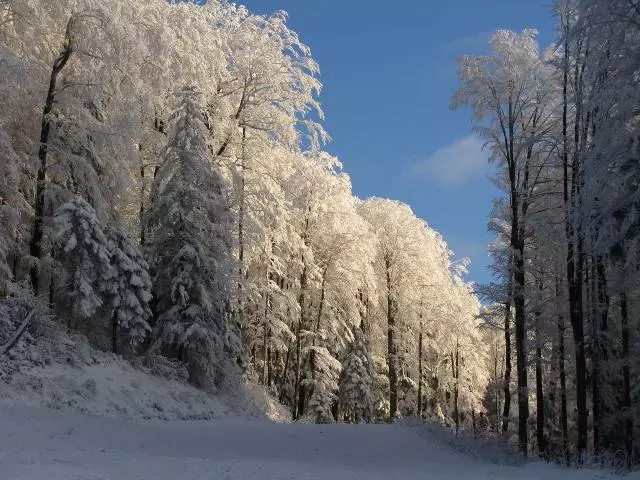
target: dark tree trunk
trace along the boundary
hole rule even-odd
[[[497,387],[498,383],[502,377],[502,371],[499,377],[498,372],[498,347],[497,342],[495,346],[494,365],[494,379],[496,386],[494,394],[494,404],[496,421],[495,424],[495,430],[497,434],[500,432],[500,397],[499,390]]]
[[[570,265],[569,273],[571,274],[569,278],[570,304],[571,319],[575,351],[576,387],[577,420],[578,432],[578,442],[577,444],[579,459],[581,459],[587,448],[587,419],[588,415],[587,406],[586,358],[584,335],[583,296],[582,292],[583,286],[583,270],[582,266],[583,256],[581,252],[581,242],[579,241],[577,251],[577,260],[574,264],[573,258],[568,262]],[[572,244],[571,252],[572,258],[574,254]]]
[[[238,256],[240,267],[240,275],[244,276],[244,229],[245,207],[245,198],[246,180],[245,176],[246,164],[246,128],[242,127],[242,132],[240,175],[240,182],[241,180],[238,220]]]
[[[271,361],[272,352],[271,345],[267,350],[267,382],[266,384],[267,388],[270,388],[272,384],[272,359]]]
[[[599,329],[599,345],[600,349],[599,354],[602,362],[608,362],[609,348],[608,320],[610,299],[608,293],[605,266],[604,261],[602,257],[597,257],[597,268],[598,304],[598,317],[600,322]],[[610,436],[606,432],[602,431],[600,437],[600,442],[602,447],[606,448],[610,448]],[[607,415],[610,411],[600,396],[599,400],[601,416]]]
[[[321,294],[318,311],[314,328],[314,335],[313,339],[314,345],[317,345],[317,338],[319,331],[324,308],[326,292],[326,276],[328,267],[324,267],[322,274],[321,289]],[[315,350],[312,350],[310,356],[310,367],[312,378],[314,381],[316,377],[316,354]]]
[[[421,418],[422,416],[422,408],[423,410],[422,401],[423,374],[423,364],[422,360],[423,354],[423,326],[422,311],[420,314],[420,324],[418,344],[418,388],[417,411],[418,417]]]
[[[565,361],[565,320],[562,314],[559,314],[557,319],[558,335],[558,371],[560,387],[560,423],[562,439],[562,452],[564,460],[568,460],[568,423],[567,400]],[[556,278],[556,296],[560,296],[560,287],[559,282]]]
[[[600,370],[601,352],[601,341],[598,323],[600,305],[596,299],[596,295],[599,300],[599,289],[597,285],[596,263],[591,261],[588,270],[590,277],[587,281],[587,300],[591,306],[591,340],[592,344],[591,353],[591,372],[592,416],[593,448],[595,456],[599,455],[600,451],[602,430],[601,429],[602,414],[601,407],[600,390],[601,374]]]
[[[625,292],[620,294],[621,311],[622,339],[623,373],[623,395],[624,421],[624,427],[625,451],[628,464],[630,467],[633,453],[633,418],[631,410],[630,368],[630,344],[627,297]]]
[[[524,292],[525,283],[523,249],[523,244],[520,244],[516,254],[514,278],[515,278],[515,293],[514,297],[515,311],[515,335],[517,367],[518,397],[518,438],[520,451],[526,456],[528,453],[528,426],[529,408],[527,366],[526,331]]]
[[[544,432],[545,424],[544,397],[542,363],[542,345],[541,320],[541,313],[538,309],[535,314],[536,322],[536,327],[535,331],[536,337],[536,358],[535,362],[536,384],[536,434],[539,456],[546,457],[547,453],[545,436]],[[539,290],[542,291],[542,286],[540,283]]]
[[[118,352],[118,344],[117,340],[118,336],[118,321],[117,317],[119,311],[115,310],[112,315],[111,324],[112,322],[112,352],[115,354],[119,353]]]
[[[295,371],[295,378],[294,395],[292,409],[292,415],[294,420],[299,419],[300,413],[300,394],[301,390],[300,386],[301,378],[301,334],[304,320],[306,284],[307,280],[307,268],[305,263],[301,276],[300,283],[300,291],[298,301],[300,308],[300,314],[296,330]]]
[[[267,385],[267,379],[269,366],[268,365],[268,361],[269,339],[270,331],[268,318],[269,308],[269,296],[268,293],[265,297],[264,311],[263,334],[263,371],[262,380],[264,385]]]
[[[452,352],[451,356],[452,367],[454,379],[454,417],[456,432],[459,430],[459,408],[458,404],[459,396],[459,343],[457,340],[456,342],[455,359]]]
[[[559,368],[560,390],[561,405],[560,412],[560,420],[562,435],[562,442],[563,456],[568,460],[568,422],[567,399],[566,377],[565,362],[565,339],[564,341],[565,330],[564,319],[560,315],[558,323],[559,349]]]
[[[144,217],[145,215],[145,197],[146,193],[145,186],[145,168],[144,164],[142,164],[139,171],[141,180],[140,197],[139,213],[140,231],[140,246],[144,248],[146,241],[146,230]]]
[[[505,305],[505,323],[504,327],[505,347],[505,358],[504,381],[503,385],[504,393],[504,401],[502,417],[503,417],[502,426],[502,433],[506,434],[508,430],[510,412],[511,398],[510,386],[512,365],[511,360],[512,353],[511,350],[511,302],[507,301]]]
[[[287,353],[285,357],[285,361],[282,374],[280,385],[279,401],[282,403],[284,400],[285,387],[287,379],[288,370],[290,362],[291,352],[291,342],[289,342],[289,346],[287,349]]]
[[[395,333],[396,307],[391,280],[391,274],[390,270],[391,266],[388,255],[385,259],[385,263],[387,287],[387,315],[388,327],[387,334],[389,386],[390,422],[394,419],[397,413],[397,387],[396,354],[396,348],[394,335]]]
[[[69,60],[73,52],[72,37],[73,17],[71,17],[67,24],[64,43],[60,53],[53,63],[48,90],[42,114],[41,123],[40,142],[38,152],[39,163],[37,174],[36,194],[34,208],[34,219],[32,235],[29,247],[31,257],[40,260],[43,254],[43,248],[45,201],[46,180],[48,165],[48,147],[51,123],[49,117],[52,111],[55,100],[57,82],[58,76]],[[39,270],[37,266],[32,266],[30,273],[30,280],[35,293],[39,293]]]

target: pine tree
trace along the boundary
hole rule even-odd
[[[149,245],[148,251],[152,264],[159,341],[177,350],[177,356],[188,363],[192,383],[204,386],[223,374],[228,359],[237,357],[240,350],[239,327],[234,324],[231,310],[237,282],[237,266],[232,255],[233,247],[231,232],[233,221],[225,196],[226,184],[211,156],[207,141],[207,132],[198,102],[200,94],[193,88],[183,88],[177,92],[177,107],[171,117],[171,128],[164,157],[156,176],[148,218]]]
[[[111,273],[103,288],[109,299],[109,306],[111,310],[112,334],[112,349],[115,354],[118,350],[118,340],[119,330],[124,330],[129,342],[132,346],[140,344],[151,330],[148,322],[151,316],[150,306],[152,285],[147,263],[138,247],[134,244],[128,233],[121,227],[107,229],[107,235],[112,268]]]
[[[61,253],[61,261],[66,273],[65,281],[58,288],[68,302],[68,306],[71,316],[68,320],[68,324],[72,326],[72,320],[82,319],[86,320],[91,318],[104,304],[104,288],[105,284],[113,274],[111,267],[111,257],[107,238],[93,208],[81,196],[76,196],[73,200],[62,205],[55,215],[53,220],[55,241]]]
[[[374,403],[372,361],[367,348],[365,336],[357,327],[354,331],[354,338],[348,348],[346,356],[342,364],[342,372],[339,385],[339,391],[341,411],[353,422],[370,422],[373,416],[373,407]]]
[[[313,378],[308,379],[303,382],[305,387],[312,390],[308,405],[308,411],[316,423],[330,423],[334,421],[332,409],[338,398],[338,382],[340,377],[341,365],[339,361],[338,362],[325,346],[312,346],[308,349],[313,351],[315,368]]]

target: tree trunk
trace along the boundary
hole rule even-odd
[[[396,359],[396,348],[394,335],[395,331],[396,309],[395,300],[393,296],[393,290],[391,282],[391,274],[390,270],[391,266],[389,257],[385,256],[385,262],[387,289],[387,315],[388,327],[387,334],[389,386],[390,422],[394,419],[397,413],[397,382]]]
[[[145,196],[146,192],[145,187],[145,167],[144,163],[142,163],[139,170],[140,176],[140,198],[139,211],[140,233],[140,246],[144,248],[146,241],[146,231],[144,219],[145,213]]]
[[[633,418],[631,410],[630,368],[630,340],[629,333],[628,310],[627,298],[626,293],[620,293],[621,311],[622,337],[623,373],[623,392],[624,424],[625,453],[626,453],[628,466],[630,467],[633,453]]]
[[[583,297],[582,291],[583,285],[583,264],[582,243],[579,239],[577,249],[577,265],[575,265],[575,278],[569,282],[573,285],[573,302],[569,301],[572,308],[572,326],[575,348],[576,390],[578,438],[577,448],[580,462],[587,448],[587,419],[588,415],[587,402],[586,359],[584,336]]]
[[[111,324],[112,322],[112,352],[115,354],[119,353],[118,352],[117,338],[118,334],[118,321],[117,316],[118,312],[119,311],[115,310],[112,315]]]
[[[294,395],[292,409],[292,415],[294,420],[299,419],[300,413],[300,403],[299,399],[300,395],[301,367],[301,333],[304,319],[305,303],[305,294],[307,279],[307,267],[305,262],[301,275],[300,282],[300,291],[298,301],[300,309],[300,313],[296,330],[295,372],[295,378]]]
[[[505,358],[504,381],[503,387],[504,391],[504,401],[502,419],[502,433],[506,434],[508,430],[510,412],[511,398],[510,386],[512,365],[511,360],[512,353],[511,350],[511,302],[509,299],[505,305],[505,323],[504,327],[505,349]]]
[[[57,81],[58,76],[69,60],[73,52],[72,37],[71,33],[74,17],[71,17],[67,24],[64,43],[61,51],[53,63],[48,90],[43,109],[41,121],[40,143],[38,152],[39,164],[37,172],[36,197],[35,196],[33,229],[29,247],[31,257],[40,260],[43,254],[42,247],[44,232],[45,195],[48,164],[48,145],[51,125],[49,117],[52,111],[55,100]],[[30,280],[35,293],[39,293],[39,269],[35,264],[30,270]]]
[[[422,404],[423,370],[423,365],[422,361],[423,353],[423,317],[421,311],[420,316],[420,324],[418,344],[418,388],[417,411],[418,417],[421,418],[422,416]]]
[[[560,421],[562,436],[562,449],[563,457],[568,461],[568,422],[567,397],[565,363],[565,321],[563,315],[558,315],[558,340],[559,344],[558,351],[558,364],[560,387]]]
[[[290,361],[291,353],[291,342],[289,342],[289,346],[287,349],[287,353],[285,359],[280,386],[279,401],[282,403],[284,400],[284,394],[285,390],[284,388],[286,384],[287,379],[287,375]]]
[[[451,355],[452,367],[454,378],[454,417],[456,432],[459,430],[459,409],[458,405],[459,393],[459,343],[457,339],[456,343],[455,360],[453,354]]]
[[[269,308],[269,294],[266,294],[265,297],[264,312],[263,335],[263,376],[262,374],[263,385],[267,385],[268,366],[268,362],[269,336],[270,331],[268,318]]]
[[[494,379],[496,387],[494,393],[494,398],[495,418],[496,418],[495,425],[495,429],[497,435],[500,430],[500,417],[499,419],[500,411],[500,399],[499,390],[497,387],[500,378],[502,377],[498,375],[498,346],[496,341],[494,348],[495,353],[494,356]]]
[[[592,261],[587,269],[591,276],[587,281],[587,300],[591,305],[591,340],[592,344],[591,351],[591,367],[592,419],[593,449],[594,455],[598,456],[600,452],[600,442],[602,433],[601,426],[602,417],[600,393],[600,380],[601,341],[598,323],[599,313],[599,304],[595,297],[600,295],[598,285],[597,287],[596,263]]]
[[[326,275],[328,267],[325,267],[322,272],[321,289],[321,294],[318,311],[314,328],[314,335],[313,339],[314,345],[317,345],[317,336],[319,331],[324,308],[326,292]],[[310,367],[313,381],[315,379],[316,373],[315,369],[316,359],[316,354],[315,350],[312,350],[310,356]]]
[[[610,298],[608,293],[605,266],[603,258],[600,255],[596,260],[597,264],[596,269],[598,296],[598,318],[600,323],[599,328],[599,354],[602,362],[607,362],[609,353],[608,334],[608,322]],[[603,430],[600,435],[600,446],[606,448],[610,448],[610,436]],[[609,414],[610,410],[600,396],[599,401],[601,418]]]
[[[538,309],[535,314],[536,325],[535,329],[536,341],[536,361],[535,365],[536,379],[536,432],[538,452],[541,457],[546,457],[547,453],[546,448],[546,444],[544,432],[545,423],[543,379],[542,364],[542,344],[541,321],[541,313]],[[540,282],[538,286],[540,292],[542,293],[542,285]],[[542,301],[541,297],[538,301]]]
[[[244,126],[242,129],[241,159],[240,174],[240,182],[241,180],[238,220],[238,256],[240,267],[240,273],[242,277],[244,274],[244,229],[245,207],[245,200],[246,180],[245,176],[246,162],[246,129]]]
[[[518,438],[520,451],[526,456],[528,453],[528,427],[529,407],[528,390],[527,367],[526,332],[525,309],[524,292],[525,282],[523,242],[518,244],[518,249],[516,254],[514,278],[515,278],[515,293],[514,297],[515,311],[515,335],[517,367],[518,397]]]

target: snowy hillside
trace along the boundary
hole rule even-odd
[[[278,424],[267,422],[227,419],[211,422],[152,422],[132,424],[120,420],[20,407],[7,407],[0,410],[0,424],[4,433],[0,436],[0,469],[4,480],[212,480],[329,479],[333,480],[422,479],[511,479],[580,480],[613,478],[600,472],[565,470],[545,464],[529,464],[525,466],[496,465],[478,461],[455,452],[434,439],[417,434],[415,428],[399,425],[338,425]]]
[[[49,342],[41,341],[37,348],[21,342],[10,357],[0,357],[0,407],[17,404],[58,409],[69,409],[103,416],[132,419],[199,420],[233,416],[267,418],[277,421],[286,420],[288,415],[283,408],[265,394],[263,388],[248,383],[228,380],[217,390],[202,391],[186,383],[186,375],[178,364],[173,364],[158,356],[129,362],[112,354],[100,352],[89,345],[84,337],[59,335],[54,330]]]

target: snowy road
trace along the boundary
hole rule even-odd
[[[524,467],[492,465],[468,458],[417,434],[409,427],[380,425],[360,426],[338,425],[328,426],[275,424],[255,421],[225,420],[215,422],[134,424],[116,420],[43,410],[0,406],[0,477],[4,480],[142,480],[329,479],[333,480],[360,479],[374,480],[429,479],[519,479],[572,480],[607,477],[601,473],[570,472],[539,464]]]

